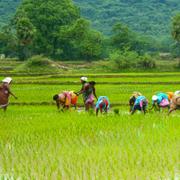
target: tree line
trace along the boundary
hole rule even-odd
[[[128,51],[137,53],[139,55],[156,52],[161,50],[161,45],[151,37],[144,36],[133,31],[126,25],[120,22],[116,23],[112,28],[112,32],[111,36],[106,36],[100,32],[93,29],[89,20],[81,17],[79,8],[73,4],[72,0],[35,0],[24,0],[17,10],[14,16],[11,20],[10,23],[2,28],[0,34],[0,54],[4,54],[9,57],[17,57],[21,60],[25,60],[34,55],[42,55],[59,60],[89,60],[103,59],[111,56],[113,52],[122,54]],[[171,50],[176,56],[180,56],[180,12],[172,19],[172,36],[174,39],[171,44]]]

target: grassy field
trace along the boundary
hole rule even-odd
[[[94,75],[88,74],[89,80],[94,80],[97,82],[96,89],[98,96],[105,95],[109,97],[111,103],[116,104],[127,104],[129,98],[133,91],[140,91],[150,100],[152,95],[157,92],[163,92],[174,91],[180,89],[180,73],[152,73],[154,74],[146,73],[135,74],[133,73],[128,73],[126,74],[104,74]],[[26,77],[18,76],[13,76],[14,81],[14,85],[12,87],[12,91],[18,96],[18,100],[11,99],[13,103],[41,103],[45,102],[51,104],[52,102],[52,96],[64,90],[73,90],[77,92],[82,87],[79,80],[82,75],[78,74],[72,75],[63,75],[56,74],[58,75],[34,76],[24,76]],[[79,101],[81,105],[82,99],[80,96]]]
[[[178,85],[163,85],[155,84],[151,85],[151,84],[147,85],[145,84],[141,85],[137,84],[133,85],[125,85],[127,84],[117,85],[106,84],[104,85],[96,85],[97,96],[104,95],[108,96],[112,104],[113,103],[118,103],[127,104],[130,97],[133,91],[138,91],[142,92],[150,101],[152,95],[157,92],[164,91],[162,92],[174,91],[178,89],[180,89],[180,84]],[[18,97],[16,101],[12,96],[11,101],[11,102],[16,103],[24,103],[22,102],[28,103],[35,102],[39,103],[43,102],[52,103],[52,96],[64,90],[73,90],[77,92],[81,87],[81,85],[48,85],[28,84],[25,84],[21,85],[13,85],[12,90]],[[79,100],[80,105],[82,102],[82,98],[80,95]]]
[[[156,63],[156,68],[151,69],[137,68],[131,67],[128,69],[124,68],[118,69],[116,64],[113,61],[109,60],[101,60],[88,62],[80,61],[51,61],[52,65],[53,66],[46,66],[42,67],[42,66],[37,67],[33,66],[29,66],[29,63],[26,62],[8,59],[2,60],[0,62],[0,73],[5,71],[8,72],[19,73],[17,72],[26,73],[33,73],[42,72],[57,73],[57,72],[65,74],[76,73],[80,73],[78,72],[85,73],[96,73],[100,74],[103,73],[107,73],[118,72],[116,73],[122,72],[126,73],[127,72],[135,72],[133,71],[140,72],[145,72],[143,71],[150,72],[176,72],[174,71],[180,72],[179,65],[179,59],[175,59],[161,60],[157,57],[155,61]],[[40,58],[35,57],[32,59],[41,60],[41,58]]]
[[[10,105],[6,113],[0,112],[0,179],[54,179],[126,179],[130,180],[159,179],[180,179],[179,167],[180,155],[179,151],[180,147],[180,111],[172,113],[171,116],[167,116],[167,111],[160,112],[151,112],[145,115],[138,113],[132,116],[129,115],[127,106],[129,98],[133,91],[140,91],[148,98],[151,105],[151,97],[154,93],[159,92],[175,91],[180,89],[180,72],[150,73],[111,73],[87,74],[78,72],[73,74],[63,73],[45,73],[39,72],[33,73],[6,72],[2,71],[0,74],[0,79],[10,75],[13,79],[11,90],[18,96],[17,100],[10,98]],[[83,75],[87,75],[89,79],[97,81],[96,90],[98,96],[103,95],[108,96],[113,106],[108,115],[101,115],[98,117],[91,113],[86,113],[81,110],[76,111],[72,108],[70,112],[58,112],[55,105],[52,100],[52,96],[64,90],[72,90],[77,91],[82,87],[78,79]],[[118,108],[120,112],[118,116],[113,113],[113,108]],[[82,105],[82,98],[79,96],[79,105]],[[16,65],[12,63],[14,67],[21,63],[17,62]],[[12,65],[7,63],[6,66]]]
[[[120,115],[109,114],[108,116],[104,116],[96,117],[83,112],[79,113],[72,111],[69,113],[60,113],[55,111],[53,107],[41,106],[11,106],[6,114],[1,114],[0,125],[0,179],[6,178],[23,179],[143,179],[178,179],[179,175],[179,148],[180,144],[179,139],[180,138],[179,115],[175,114],[169,117],[164,113],[160,114],[154,113],[145,115],[139,114],[131,116],[125,113],[127,109],[122,109]]]

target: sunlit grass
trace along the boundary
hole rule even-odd
[[[115,115],[111,113],[107,116],[102,116],[98,117],[83,112],[79,113],[74,111],[63,113],[57,112],[54,107],[32,106],[11,106],[6,114],[1,113],[0,124],[0,171],[2,175],[5,174],[16,178],[18,177],[28,179],[57,179],[55,178],[65,179],[147,179],[147,177],[151,179],[174,179],[178,172],[179,153],[178,149],[180,144],[179,139],[180,138],[179,115],[175,114],[169,117],[164,113],[161,114],[157,113],[148,114],[145,116],[141,114],[129,115],[126,108],[120,109],[120,115]]]
[[[43,103],[41,102],[53,103],[52,96],[64,90],[71,90],[78,91],[81,87],[80,83],[72,86],[71,82],[79,82],[79,78],[82,74],[75,74],[76,77],[68,77],[68,73],[66,78],[61,78],[61,74],[54,77],[48,76],[13,76],[14,83],[10,89],[18,96],[17,100],[10,98],[10,105],[6,113],[0,112],[0,179],[64,179],[143,179],[178,179],[180,175],[178,166],[180,154],[179,152],[180,146],[180,111],[175,112],[168,116],[166,111],[161,113],[157,112],[150,112],[145,115],[138,113],[132,116],[129,115],[127,106],[116,107],[119,109],[119,115],[114,115],[113,110],[106,116],[100,114],[98,118],[93,114],[73,110],[63,113],[57,111],[56,106],[11,106],[11,103]],[[104,95],[108,96],[112,104],[117,103],[127,104],[130,96],[133,91],[141,91],[149,100],[151,104],[151,97],[155,92],[162,91],[162,92],[173,91],[180,89],[180,85],[169,84],[168,82],[172,82],[179,81],[179,73],[166,73],[162,74],[158,73],[124,73],[122,77],[115,77],[116,74],[108,74],[114,77],[103,77],[102,73],[98,78],[94,75],[89,77],[89,80],[94,80],[98,82],[149,82],[149,84],[123,84],[119,85],[107,84],[96,84],[96,90],[98,96]],[[166,82],[168,83],[163,85],[157,84],[150,84],[150,82]],[[61,85],[60,83],[70,81],[69,85]],[[60,84],[43,84],[44,83],[56,82]],[[29,84],[28,82],[36,83],[40,82],[41,84]],[[82,97],[79,97],[79,103],[82,103]],[[156,75],[165,75],[161,77],[156,77]],[[17,84],[21,82],[26,82],[26,84]]]
[[[170,84],[164,85],[155,84],[153,85],[149,84],[139,85],[111,85],[107,84],[103,85],[97,84],[96,87],[97,96],[105,95],[109,97],[111,103],[124,103],[122,104],[128,103],[129,98],[134,91],[138,91],[140,92],[148,98],[150,103],[151,103],[151,98],[154,93],[159,92],[167,92],[171,91],[173,92],[179,89],[180,89],[180,85],[174,85]],[[36,102],[49,102],[49,103],[53,102],[52,98],[54,94],[60,93],[64,90],[73,90],[76,92],[80,90],[82,85],[37,85],[39,84],[14,85],[16,84],[12,85],[12,92],[13,92],[19,97],[16,101],[12,96],[11,101],[12,102],[16,102],[20,103],[27,102],[25,103]],[[82,103],[82,98],[80,95],[79,99],[79,103]]]
[[[91,82],[91,80],[95,80],[97,82],[110,82],[108,83],[115,82],[148,82],[173,82],[179,82],[180,73],[118,73],[114,74],[110,73],[98,74],[80,74],[74,73],[76,74],[59,74],[55,75],[27,76],[19,76],[13,75],[13,79],[15,83],[29,82],[32,83],[47,83],[47,82],[51,83],[55,82],[53,83],[60,82],[58,83],[69,82],[69,83],[76,82],[80,82],[79,78],[86,75],[89,79]],[[4,77],[0,77],[1,79]]]

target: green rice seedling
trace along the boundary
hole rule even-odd
[[[74,76],[67,74],[56,75],[28,76],[16,76],[12,85],[12,91],[18,96],[18,100],[10,99],[10,105],[6,113],[0,112],[0,179],[6,178],[17,179],[104,179],[177,179],[179,175],[179,147],[180,129],[179,122],[180,112],[178,111],[168,117],[167,113],[149,112],[145,116],[141,113],[137,113],[130,117],[129,113],[128,100],[133,91],[139,91],[149,99],[150,105],[152,95],[159,91],[165,92],[180,89],[180,84],[170,84],[172,78],[174,82],[178,81],[179,73],[139,73],[109,74],[103,79],[107,74],[100,74],[98,76],[89,74],[89,80],[94,80],[100,83],[109,82],[105,84],[96,84],[97,96],[104,95],[108,96],[112,104],[122,106],[114,107],[105,117],[104,115],[96,117],[94,112],[87,113],[82,110],[77,111],[73,109],[63,112],[58,112],[55,105],[51,106],[53,102],[52,96],[64,90],[71,90],[78,91],[82,86],[78,84],[81,74],[75,74]],[[12,103],[29,104],[22,106],[18,105],[11,106]],[[114,84],[111,82],[123,82],[123,84]],[[167,84],[157,84],[157,82],[167,82]],[[82,104],[82,98],[79,96],[79,103]],[[137,82],[147,82],[147,84],[138,84]],[[69,84],[60,84],[67,81]],[[71,83],[77,81],[77,85]],[[19,84],[24,81],[26,84]],[[156,82],[156,84],[151,84],[151,82]],[[132,84],[128,82],[136,82]],[[38,102],[41,105],[37,106]]]
[[[119,109],[116,108],[113,110],[115,115],[119,115]]]
[[[178,152],[180,132],[179,123],[179,113],[173,115],[169,117],[165,114],[159,114],[155,113],[144,115],[140,113],[133,116],[127,114],[127,108],[120,108],[119,117],[112,114],[97,117],[83,112],[79,113],[75,111],[60,113],[51,106],[10,106],[6,114],[1,113],[0,120],[0,170],[2,175],[7,175],[10,177],[24,179],[107,179],[146,179],[147,177],[153,179],[174,179],[178,177],[179,150]]]
[[[114,103],[118,103],[127,104],[130,96],[131,96],[132,92],[137,91],[139,91],[148,98],[151,103],[151,98],[154,93],[159,92],[163,92],[174,91],[178,89],[180,89],[180,85],[176,85],[176,86],[170,84],[164,85],[158,85],[160,84],[153,85],[149,84],[149,85],[110,85],[111,84],[100,85],[96,85],[97,96],[104,95],[108,96],[111,102]],[[10,102],[23,102],[27,103],[32,102],[47,102],[52,103],[52,97],[53,95],[61,92],[64,90],[71,90],[78,91],[81,87],[81,85],[40,85],[36,84],[30,85],[32,84],[20,85],[14,85],[16,84],[12,85],[12,91],[18,96],[18,100],[16,100],[12,98]],[[83,98],[79,97],[79,102],[82,103],[82,99]]]

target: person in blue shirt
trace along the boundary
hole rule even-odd
[[[97,99],[99,100],[97,101],[95,109],[96,109],[96,115],[98,115],[99,109],[102,114],[103,110],[106,114],[107,112],[110,107],[110,102],[107,96],[101,96]]]
[[[169,107],[168,108],[169,110],[170,104],[168,99],[168,95],[165,93],[161,93],[163,92],[159,93],[155,95],[152,96],[152,108],[151,109],[158,107],[159,112],[161,108]]]
[[[136,110],[138,110],[144,113],[145,115],[148,103],[148,101],[145,96],[139,95],[141,96],[134,97],[136,96],[132,96],[129,101],[130,111],[131,114],[134,114]]]

